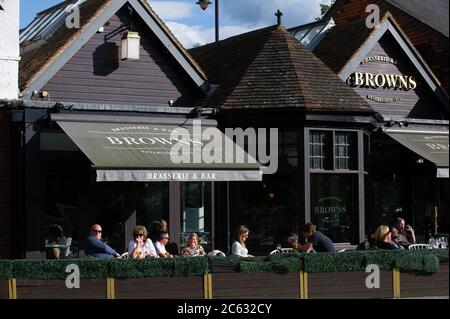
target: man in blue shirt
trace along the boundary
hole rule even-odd
[[[113,249],[101,240],[102,233],[102,229],[100,225],[95,224],[91,226],[90,232],[90,236],[86,239],[85,246],[85,255],[95,257],[101,259],[110,259],[116,257],[120,257],[120,255]]]
[[[319,231],[316,230],[316,226],[311,223],[307,223],[302,230],[303,235],[308,242],[302,247],[302,251],[307,253],[312,251],[319,252],[335,252],[335,248],[333,243],[330,238],[325,235]]]

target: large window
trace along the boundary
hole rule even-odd
[[[309,171],[306,167],[310,183],[309,200],[307,204],[312,222],[318,226],[318,230],[326,234],[335,242],[356,242],[358,238],[359,200],[364,201],[364,190],[359,188],[359,174],[363,174],[358,168],[358,132],[345,130],[317,129],[315,130],[306,130],[309,134],[308,141]]]
[[[318,226],[318,230],[330,237],[335,242],[353,242],[355,226],[357,220],[355,214],[358,203],[358,186],[356,174],[311,174],[311,214],[312,222]]]

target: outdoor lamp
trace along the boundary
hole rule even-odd
[[[201,8],[202,10],[206,10],[211,2],[208,0],[200,0],[195,4],[198,4]]]
[[[140,59],[140,37],[138,33],[139,32],[125,32],[122,38],[122,42],[121,59],[124,60],[135,61]]]

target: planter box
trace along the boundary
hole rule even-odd
[[[115,298],[118,299],[204,299],[203,276],[192,276],[194,277],[160,278],[148,278],[126,279],[115,279]]]
[[[449,296],[449,266],[448,262],[443,264],[440,264],[440,268],[439,272],[431,275],[418,275],[406,273],[401,273],[400,278],[401,296],[402,298],[415,297],[442,296]]]
[[[106,299],[106,279],[86,279],[80,281],[80,289],[68,289],[65,284],[65,280],[17,280],[17,299]]]
[[[300,299],[299,277],[299,273],[293,273],[281,275],[270,273],[217,273],[212,275],[212,284],[213,290],[212,295],[213,299],[296,299]]]
[[[384,298],[393,298],[392,271],[381,271],[380,273],[380,289],[368,289],[366,286],[366,279],[369,273],[361,272],[326,273],[308,273],[308,299],[361,299]]]
[[[9,297],[9,287],[8,280],[0,279],[0,299],[8,299]]]

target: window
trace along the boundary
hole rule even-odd
[[[355,133],[347,132],[335,132],[335,141],[334,145],[335,151],[334,157],[336,170],[354,170],[358,168],[356,164],[357,160],[357,156],[355,153],[356,146],[356,141],[357,137]]]
[[[309,138],[309,148],[310,164],[310,168],[314,170],[332,170],[331,153],[332,141],[331,137],[332,131],[311,131]]]
[[[279,153],[280,159],[280,163],[282,168],[298,168],[298,131],[287,131],[280,133],[280,149]]]

